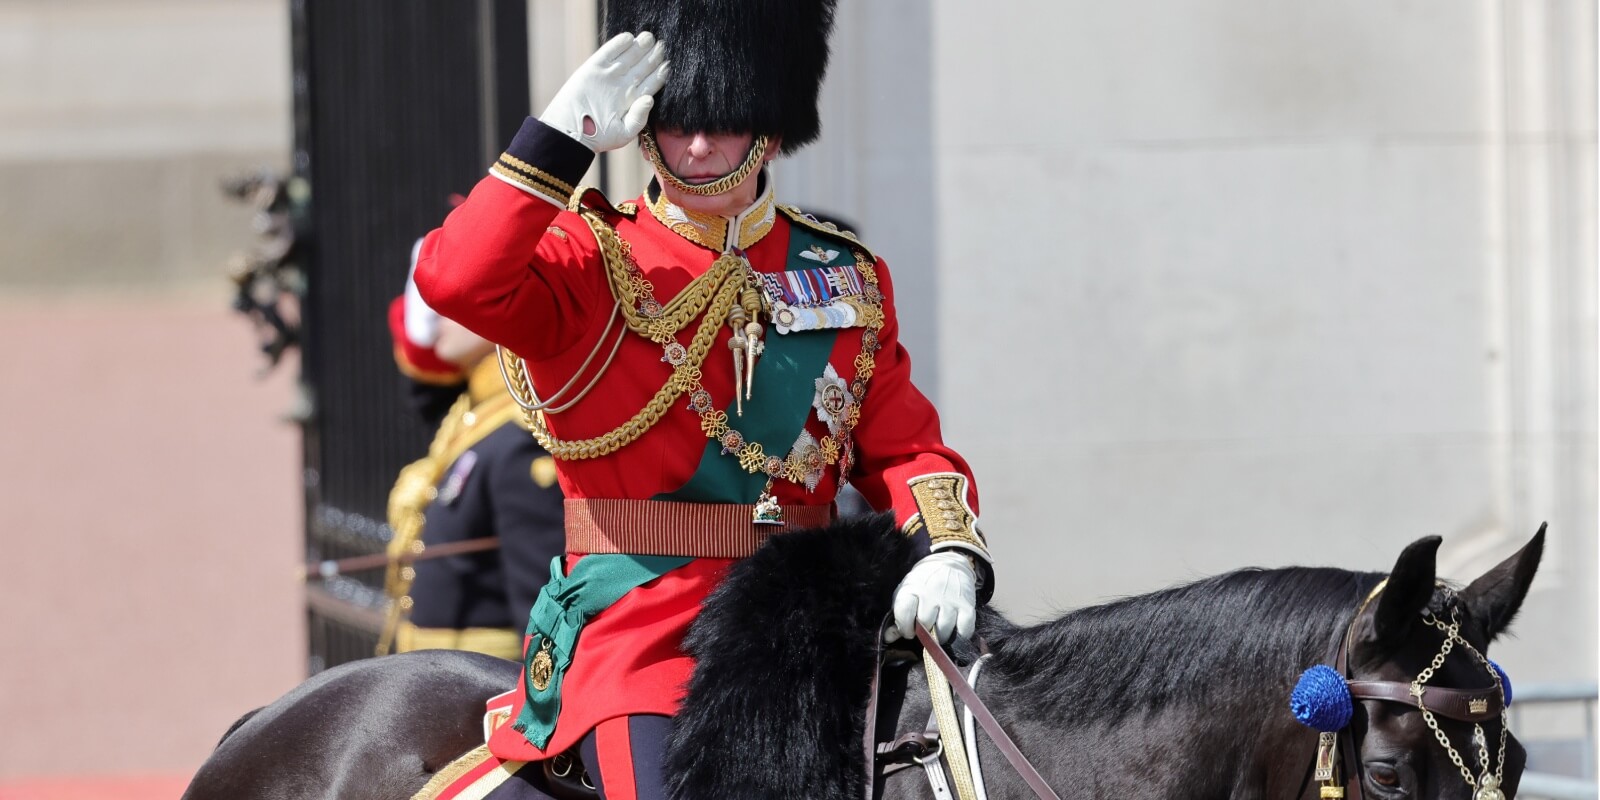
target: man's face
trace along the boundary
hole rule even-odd
[[[714,134],[659,128],[654,133],[664,163],[675,175],[688,184],[710,183],[734,171],[743,161],[753,142],[753,137],[750,133],[732,134]]]
[[[702,132],[688,132],[663,127],[655,130],[654,134],[663,164],[683,182],[691,185],[711,183],[733,172],[741,166],[753,143],[754,137],[751,133],[729,134],[710,134]],[[724,216],[733,216],[742,212],[755,202],[758,183],[757,172],[753,172],[735,186],[719,194],[704,196],[680,192],[667,182],[662,180],[662,189],[668,200],[687,210]],[[779,152],[782,139],[771,137],[762,162],[770,162]]]

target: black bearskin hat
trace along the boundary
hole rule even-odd
[[[837,0],[606,0],[605,38],[649,30],[665,43],[670,70],[665,86],[656,98],[651,124],[690,131],[781,136],[783,149],[790,152],[816,139],[820,128],[817,101],[829,54],[828,41]]]

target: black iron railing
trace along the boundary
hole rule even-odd
[[[386,323],[387,303],[402,290],[413,240],[440,223],[448,210],[448,195],[470,190],[526,115],[529,95],[526,0],[292,0],[295,175],[305,185],[302,257],[306,278],[301,335],[303,376],[310,402],[305,425],[306,548],[309,561],[380,552],[390,533],[383,521],[388,491],[400,467],[424,453],[430,433],[410,410],[394,364]],[[311,673],[371,653],[382,604],[382,569],[307,585]]]

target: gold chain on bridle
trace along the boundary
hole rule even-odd
[[[1473,723],[1473,741],[1477,745],[1482,774],[1476,778],[1438,723],[1433,713],[1424,704],[1424,685],[1443,664],[1455,645],[1459,644],[1476,658],[1493,679],[1501,697],[1505,696],[1499,672],[1490,663],[1487,658],[1460,635],[1459,608],[1451,607],[1451,622],[1447,625],[1430,612],[1424,613],[1424,622],[1442,632],[1445,640],[1441,649],[1429,665],[1411,683],[1411,693],[1415,698],[1424,720],[1468,785],[1475,790],[1474,800],[1504,800],[1502,791],[1506,744],[1509,730],[1508,712],[1502,705],[1501,728],[1496,762],[1491,765],[1487,739],[1481,723]]]
[[[1503,789],[1506,746],[1509,736],[1509,716],[1505,705],[1506,689],[1501,673],[1484,655],[1460,634],[1460,607],[1452,601],[1448,625],[1426,608],[1421,615],[1425,624],[1443,633],[1443,643],[1427,667],[1408,683],[1378,680],[1347,683],[1353,700],[1365,699],[1409,703],[1418,708],[1426,724],[1472,791],[1473,800],[1505,800]],[[1470,653],[1493,679],[1492,687],[1465,690],[1434,688],[1446,698],[1440,712],[1450,718],[1473,723],[1473,743],[1476,747],[1482,774],[1476,776],[1439,724],[1435,712],[1425,704],[1426,683],[1432,679],[1458,645]],[[1335,766],[1338,755],[1338,736],[1349,728],[1348,722],[1339,732],[1325,731],[1320,734],[1312,779],[1322,782],[1321,797],[1345,797]],[[1353,644],[1357,621],[1388,584],[1387,578],[1378,583],[1357,608],[1335,657],[1336,668],[1348,681],[1347,656]],[[1502,700],[1498,714],[1501,725],[1497,758],[1491,763],[1488,739],[1482,723],[1493,718],[1484,707],[1480,712],[1473,707],[1488,700],[1478,695],[1492,690]],[[1465,703],[1466,717],[1457,716],[1450,711],[1451,703]],[[1390,693],[1392,687],[1404,687],[1410,701],[1403,700]],[[1353,749],[1346,749],[1346,760],[1355,765],[1359,757]],[[1354,748],[1354,740],[1346,740],[1345,747]],[[1439,584],[1447,594],[1454,592],[1449,587]],[[1357,769],[1354,780],[1361,780]]]

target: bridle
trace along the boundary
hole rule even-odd
[[[1387,586],[1387,578],[1372,589],[1353,615],[1334,656],[1332,669],[1322,665],[1307,671],[1296,688],[1296,704],[1309,678],[1319,670],[1332,671],[1347,689],[1349,702],[1368,699],[1415,706],[1474,794],[1474,800],[1504,800],[1503,779],[1509,726],[1506,713],[1506,688],[1503,673],[1460,635],[1459,605],[1450,602],[1450,623],[1443,622],[1430,611],[1423,611],[1423,623],[1444,633],[1444,642],[1428,666],[1411,681],[1350,681],[1349,656],[1353,648],[1356,625],[1368,607]],[[1358,743],[1351,729],[1350,714],[1340,725],[1319,727],[1319,741],[1311,778],[1320,782],[1319,797],[1363,799]],[[1491,685],[1470,689],[1431,687],[1426,685],[1458,645],[1472,655],[1494,681]],[[1436,716],[1473,724],[1481,771],[1476,777],[1437,722]],[[1501,721],[1498,754],[1491,764],[1487,738],[1481,723],[1498,717]],[[1309,725],[1301,707],[1295,707],[1296,716]],[[1439,584],[1447,592],[1454,592],[1449,587]],[[1327,680],[1325,673],[1316,677]]]

